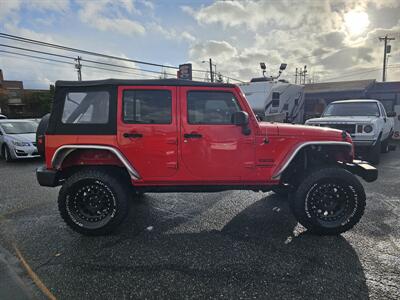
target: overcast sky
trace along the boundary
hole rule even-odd
[[[365,79],[382,79],[383,42],[378,41],[378,37],[387,34],[397,39],[391,42],[392,52],[389,58],[388,81],[400,80],[400,1],[396,0],[266,1],[242,1],[230,2],[167,0],[96,0],[92,1],[74,0],[0,0],[0,31],[29,38],[140,60],[176,66],[186,62],[192,62],[195,69],[207,69],[208,65],[201,63],[211,57],[217,66],[217,70],[228,76],[245,80],[260,75],[259,62],[267,63],[268,74],[275,74],[281,62],[289,63],[284,76],[293,82],[296,67],[307,65],[309,77],[318,82]],[[0,67],[7,79],[23,80],[26,88],[45,88],[57,79],[73,80],[77,78],[73,65],[24,58],[0,52]],[[95,79],[116,77],[135,78],[147,76],[152,73],[124,74],[82,67],[83,79]],[[15,42],[0,38],[0,43],[55,52],[57,51]],[[160,71],[160,68],[151,68],[138,64],[107,61],[134,67]],[[99,60],[99,58],[82,55],[86,59]],[[24,52],[0,47],[0,50]],[[195,73],[197,77],[204,78],[204,73]],[[74,56],[78,54],[57,52]],[[167,73],[176,73],[172,69]]]

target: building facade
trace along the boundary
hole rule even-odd
[[[2,71],[0,68],[0,114],[6,115],[9,118],[39,118],[51,110],[50,109],[52,98],[52,94],[54,91],[51,86],[49,90],[40,90],[24,89],[22,81],[4,80],[4,76]]]
[[[375,99],[381,101],[387,111],[395,111],[395,106],[400,105],[400,82],[376,82],[376,80],[360,80],[356,81],[331,82],[325,83],[305,84],[305,119],[307,119],[320,116],[326,106],[330,103],[337,100],[356,99],[364,98],[369,99]]]

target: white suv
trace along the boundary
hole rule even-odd
[[[394,123],[393,117],[395,116],[395,112],[386,113],[384,106],[377,100],[361,99],[349,100],[335,101],[328,105],[320,118],[315,118],[307,120],[305,124],[309,125],[329,127],[347,131],[352,137],[357,152],[362,155],[366,155],[366,159],[375,164],[379,163],[380,153],[384,153],[389,151],[389,141],[393,133]]]

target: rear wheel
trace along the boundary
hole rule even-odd
[[[335,167],[328,167],[310,173],[299,186],[291,199],[291,206],[294,214],[299,222],[311,232],[320,235],[337,235],[351,229],[361,218],[364,212],[366,201],[365,193],[362,185],[354,175],[346,170]]]
[[[58,201],[59,210],[63,219],[74,231],[87,235],[104,235],[110,233],[118,227],[125,217],[129,208],[129,192],[128,183],[116,172],[105,169],[100,169],[94,168],[80,171],[74,174],[66,180],[60,191]]]

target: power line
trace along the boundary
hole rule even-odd
[[[0,46],[8,48],[10,48],[25,51],[37,53],[46,55],[53,56],[57,57],[70,59],[75,60],[76,58],[71,56],[67,56],[58,54],[36,50],[25,48],[8,45],[4,44],[0,44]]]
[[[6,53],[8,54],[22,56],[24,57],[38,59],[53,62],[61,63],[70,65],[74,65],[74,63],[70,62],[63,61],[47,58],[31,55],[13,52],[4,50],[0,50],[0,52]],[[126,72],[124,71],[111,69],[98,67],[88,65],[84,64],[86,65],[82,65],[82,67],[108,71],[133,75],[140,76],[149,76],[152,78],[158,78],[155,76],[153,76],[145,74],[141,74],[130,72]]]
[[[164,68],[179,69],[178,67],[160,64],[153,63],[125,58],[105,54],[96,52],[79,49],[60,45],[52,43],[44,42],[32,39],[25,38],[0,32],[0,37],[2,38],[9,39],[21,42],[34,44],[47,47],[73,52],[91,55],[100,57],[125,61],[141,64],[160,67]]]
[[[55,49],[73,52],[97,56],[105,58],[118,60],[159,67],[166,68],[175,69],[179,69],[178,67],[166,65],[147,62],[109,55],[101,53],[75,48],[64,46],[58,44],[50,43],[8,34],[0,32],[0,38],[3,38],[15,41],[38,45],[39,46],[54,48]],[[52,53],[48,53],[41,51],[29,49],[7,45],[0,44],[1,46],[44,54],[61,57],[72,59],[76,60],[76,58]],[[226,79],[235,81],[240,82],[244,82],[244,81],[228,76],[221,74]],[[143,69],[135,68],[135,69],[145,72],[147,72],[159,74],[163,74],[163,72],[152,71]],[[206,73],[209,71],[203,70],[198,70],[194,69],[193,72],[199,72]],[[110,65],[121,68],[123,67],[127,68],[134,69],[134,68],[130,67],[115,65],[110,64]],[[82,58],[82,62],[84,60],[89,61],[93,63],[105,64],[107,63],[96,62],[88,60]],[[203,80],[203,78],[194,76],[195,79]],[[175,74],[166,73],[171,76],[176,76]]]
[[[27,57],[38,59],[49,61],[60,63],[68,64],[71,65],[75,65],[73,64],[75,63],[69,62],[47,58],[31,55],[15,52],[8,51],[4,50],[0,50],[0,52],[5,53],[16,55]]]
[[[380,70],[380,68],[370,68],[372,69],[361,71],[362,72],[356,71],[358,72],[345,73],[342,75],[335,77],[333,77],[325,79],[323,80],[328,80],[339,79],[344,77],[348,77],[356,75],[360,75],[374,72]],[[395,64],[391,64],[386,67],[392,69],[397,67],[397,65]]]

